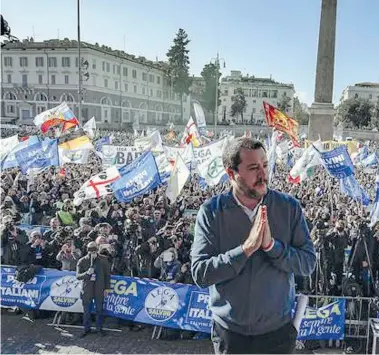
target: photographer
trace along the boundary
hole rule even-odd
[[[39,265],[43,267],[47,267],[48,265],[48,260],[46,256],[45,251],[46,242],[42,237],[41,233],[38,231],[33,231],[30,235],[30,240],[28,243],[29,247],[30,246],[28,258],[28,264],[30,264]]]
[[[76,248],[72,240],[68,239],[59,252],[56,257],[56,260],[62,264],[61,270],[70,271],[74,271],[76,270],[76,266],[78,261],[81,256],[81,252],[80,249]]]
[[[156,259],[154,263],[154,267],[161,270],[160,276],[159,280],[174,283],[176,275],[177,275],[181,268],[181,264],[178,260],[177,252],[174,247],[169,249],[161,253]]]

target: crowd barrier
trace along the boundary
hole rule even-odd
[[[199,288],[193,285],[175,284],[152,280],[112,275],[111,280],[111,292],[105,297],[103,307],[104,315],[156,326],[199,332],[210,333],[212,315],[208,306],[209,296],[208,290]],[[82,313],[81,290],[81,282],[77,280],[74,272],[44,269],[29,282],[21,283],[14,279],[16,268],[12,266],[1,266],[1,304],[5,306],[54,311]],[[337,299],[332,299],[327,303],[313,305],[312,303],[307,307],[299,329],[299,340],[343,339],[345,335],[346,301],[345,297]]]

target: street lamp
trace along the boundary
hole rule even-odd
[[[215,86],[215,103],[214,118],[215,136],[217,133],[216,134],[217,123],[218,103],[218,94],[219,78],[220,62],[223,62],[223,68],[227,67],[226,66],[225,61],[223,58],[219,58],[219,53],[217,53],[217,57],[211,59],[211,63],[213,62],[213,60],[217,70],[216,72],[215,81],[216,79]]]

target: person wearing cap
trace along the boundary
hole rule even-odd
[[[86,336],[91,330],[90,318],[91,316],[91,304],[95,301],[96,315],[96,329],[100,334],[105,335],[102,329],[103,319],[102,313],[103,307],[103,301],[105,293],[110,287],[110,267],[106,257],[99,254],[97,244],[94,242],[90,242],[87,246],[87,255],[78,260],[76,269],[76,273],[78,280],[82,280],[82,295],[81,295],[84,313],[83,318],[84,332],[82,336]]]

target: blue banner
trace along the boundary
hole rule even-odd
[[[341,193],[345,194],[354,199],[360,202],[364,205],[366,206],[370,204],[370,197],[360,184],[359,184],[354,175],[352,175],[340,180],[340,189]]]
[[[340,299],[337,301],[329,304],[317,309],[318,308],[307,307],[299,329],[298,340],[340,340],[344,339],[345,325],[345,299]]]
[[[1,169],[6,169],[15,167],[19,166],[19,164],[16,157],[16,152],[26,147],[30,146],[39,142],[39,140],[37,136],[31,136],[26,140],[22,142],[21,142],[10,152],[5,156],[1,162]]]
[[[28,170],[31,168],[44,168],[49,166],[50,160],[46,157],[42,148],[42,141],[37,143],[29,146],[22,149],[15,153],[16,158],[18,162],[20,168],[23,174],[27,174]]]
[[[148,324],[179,329],[210,333],[212,315],[208,305],[210,296],[207,289],[201,289],[192,285],[174,284],[144,279],[111,275],[111,291],[104,299],[103,309],[105,315]],[[15,280],[15,267],[2,266],[1,271],[1,305],[6,306],[56,311],[75,312],[82,313],[81,288],[81,281],[77,280],[74,272],[44,269],[28,283],[21,283]],[[331,304],[318,309],[307,307],[299,332],[299,339],[344,339],[345,301],[342,299]]]
[[[58,142],[58,140],[56,139],[49,139],[47,138],[42,141],[42,148],[46,157],[46,158],[50,160],[50,165],[53,166],[59,166]]]
[[[160,175],[153,155],[149,150],[129,164],[120,168],[121,178],[111,185],[115,196],[119,202],[129,202],[135,198],[146,193],[148,191],[158,187],[161,183]]]
[[[364,167],[373,167],[377,166],[379,162],[378,157],[376,152],[374,152],[361,161],[361,165]]]
[[[331,175],[339,179],[347,177],[354,174],[354,169],[353,164],[347,149],[348,146],[342,145],[332,150],[327,152],[320,152],[321,158],[322,163],[329,173]]]

